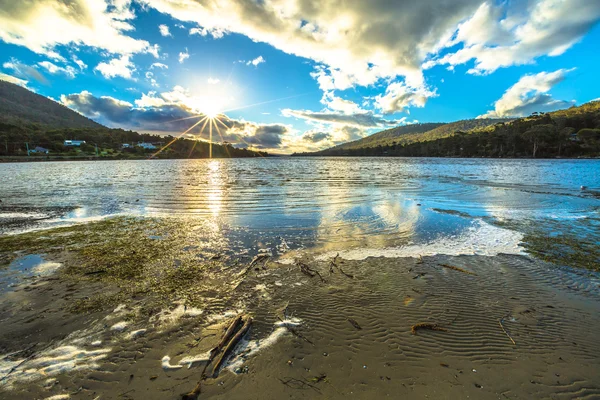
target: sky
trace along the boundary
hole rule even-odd
[[[578,105],[600,98],[600,23],[600,0],[589,0],[315,0],[0,0],[0,78],[20,85],[52,99],[106,126],[154,133],[193,136],[207,141],[212,130],[214,141],[283,154],[323,149],[399,125],[422,122],[449,122],[463,119],[516,117]]]

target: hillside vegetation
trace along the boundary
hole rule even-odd
[[[42,147],[49,150],[48,156],[69,158],[85,157],[124,158],[144,158],[156,153],[156,149],[146,149],[135,146],[123,150],[123,143],[136,144],[140,142],[153,143],[159,148],[168,143],[173,142],[168,148],[158,154],[157,158],[206,158],[210,155],[208,142],[186,139],[176,139],[171,136],[152,135],[118,129],[109,129],[48,98],[39,95],[19,86],[0,80],[0,156],[9,157],[28,156],[28,149]],[[213,144],[213,157],[254,157],[268,155],[263,152],[257,152],[245,149],[238,149],[228,144]],[[64,140],[83,140],[87,143],[79,147],[67,147],[63,145]],[[38,153],[32,153],[36,158],[47,157]]]
[[[19,126],[26,125],[36,125],[47,126],[55,128],[101,128],[101,125],[71,110],[65,106],[17,85],[4,81],[0,80],[0,123]]]
[[[314,153],[305,153],[300,155],[337,156],[415,156],[438,157],[561,157],[600,156],[600,101],[595,101],[580,106],[549,113],[535,113],[528,117],[511,120],[470,120],[441,125],[427,132],[404,135],[392,140],[386,144],[379,144],[367,147],[339,146]]]

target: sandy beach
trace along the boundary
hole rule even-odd
[[[2,238],[2,256],[14,260],[24,253],[41,252],[44,260],[34,273],[4,292],[0,305],[0,380],[0,397],[15,399],[154,399],[179,398],[202,380],[200,398],[255,399],[307,398],[479,398],[483,399],[594,398],[600,395],[600,340],[594,333],[600,326],[600,282],[596,273],[567,269],[520,255],[474,256],[374,257],[358,260],[304,258],[282,264],[270,257],[213,257],[201,261],[176,239],[144,240],[137,233],[151,231],[152,223],[144,219],[124,230],[124,221],[119,219]],[[219,341],[235,315],[253,316],[250,332],[236,348],[215,377],[201,379],[208,353]],[[128,237],[126,264],[121,238]]]

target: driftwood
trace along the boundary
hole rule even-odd
[[[362,328],[358,323],[357,321],[351,318],[347,318],[348,322],[354,327],[358,330],[362,330]]]
[[[446,264],[437,264],[445,268],[450,269],[467,274],[476,276],[478,275],[474,273],[463,269],[461,268]]]
[[[213,377],[218,372],[219,368],[230,352],[234,349],[237,344],[249,329],[252,322],[252,318],[247,316],[244,322],[244,316],[239,315],[232,321],[220,342],[210,352],[210,356],[202,372],[201,379],[196,386],[191,392],[181,395],[181,400],[196,400],[201,392],[202,382],[207,379],[206,371],[209,365],[220,355],[213,368]]]
[[[235,334],[221,353],[219,357],[215,363],[213,367],[213,377],[217,376],[220,368],[223,363],[228,356],[233,350],[242,338],[248,331],[252,323],[252,318],[248,316],[245,321],[241,329]]]
[[[502,330],[510,340],[513,344],[514,345],[516,345],[516,343],[511,336],[506,330],[503,325],[503,322],[504,318],[502,318],[498,320],[499,326],[500,326]]]
[[[242,316],[238,315],[232,322],[229,326],[221,340],[216,347],[212,349],[210,353],[211,355],[209,360],[212,361],[217,354],[224,348],[231,338],[239,328],[242,322]]]
[[[302,273],[312,278],[313,277],[318,276],[323,283],[327,282],[326,281],[318,271],[312,268],[306,264],[301,262],[296,262],[299,267]]]
[[[442,327],[437,324],[429,323],[419,323],[412,326],[411,327],[411,334],[416,335],[418,330],[429,330],[447,332],[447,329],[446,329]]]
[[[344,275],[349,278],[354,278],[354,275],[346,273],[339,265],[337,262],[337,258],[339,258],[339,253],[331,260],[330,261],[330,275],[334,272],[334,268],[336,268]]]
[[[259,254],[254,257],[253,258],[250,263],[247,267],[242,274],[242,275],[246,275],[250,272],[253,267],[259,263],[267,260],[270,256],[267,254],[262,253],[260,254]]]

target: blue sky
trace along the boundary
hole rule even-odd
[[[321,149],[398,125],[417,122],[443,122],[480,117],[515,117],[581,104],[600,97],[600,80],[598,76],[600,32],[600,2],[584,0],[452,0],[441,3],[436,0],[411,1],[307,0],[37,0],[0,6],[0,78],[25,86],[108,126],[132,129],[142,132],[185,133],[207,139],[210,124],[218,125],[220,137],[213,139],[280,153]]]

